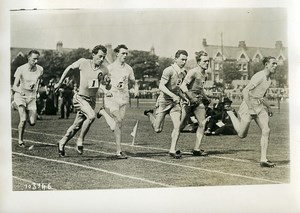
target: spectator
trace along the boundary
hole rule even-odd
[[[233,110],[231,106],[232,102],[229,98],[224,98],[220,104],[219,111],[217,111],[218,116],[215,117],[215,119],[210,119],[210,123],[214,123],[212,124],[210,124],[212,129],[209,131],[208,132],[209,126],[206,132],[206,135],[237,135],[237,133],[234,128],[231,120],[227,112],[228,111],[233,111],[233,112],[237,117],[237,114],[234,109]]]
[[[60,95],[61,99],[60,106],[60,115],[59,119],[64,119],[64,118],[68,119],[70,115],[71,108],[73,95],[73,80],[70,80],[67,76],[63,82],[63,83],[60,89]]]

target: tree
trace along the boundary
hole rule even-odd
[[[66,54],[64,54],[64,66],[65,68],[74,62],[81,58],[92,58],[92,53],[88,50],[90,49],[81,48],[77,48],[79,49],[75,49],[70,52]]]
[[[90,49],[81,48],[77,48],[79,49],[75,49],[70,52],[66,54],[64,54],[64,69],[73,63],[81,58],[88,58],[86,59],[92,58],[92,53],[88,50]],[[72,77],[77,84],[79,84],[80,78],[80,74],[79,69],[75,69],[68,75],[72,75]]]
[[[236,80],[241,79],[242,74],[241,73],[238,68],[237,64],[232,62],[224,62],[223,65],[223,72],[224,82],[228,84],[231,84],[233,80]]]
[[[11,86],[13,83],[14,79],[14,75],[16,71],[17,68],[22,65],[28,62],[27,56],[24,56],[18,55],[15,59],[11,64]]]
[[[160,78],[162,74],[163,70],[172,64],[174,60],[171,58],[164,57],[160,57],[158,61],[159,66],[158,69],[158,78]]]
[[[44,69],[44,71],[43,78],[45,82],[52,78],[60,77],[64,69],[64,55],[59,53],[59,52],[52,50],[46,50],[41,53],[42,57],[40,57],[39,63]]]
[[[158,56],[154,55],[151,55],[150,52],[145,51],[133,50],[134,51],[130,51],[130,53],[127,58],[127,63],[133,68],[136,79],[140,80],[144,82],[146,77],[158,78]]]

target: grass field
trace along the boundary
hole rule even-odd
[[[58,116],[45,116],[32,127],[28,125],[24,136],[26,145],[25,149],[17,147],[17,141],[18,133],[17,128],[19,120],[17,111],[12,111],[12,155],[13,191],[40,190],[68,190],[101,189],[153,188],[168,187],[195,187],[229,185],[278,184],[289,183],[290,177],[288,110],[288,103],[282,103],[280,111],[276,108],[273,109],[274,115],[270,120],[271,134],[268,152],[268,158],[278,165],[274,168],[263,168],[259,167],[260,153],[260,131],[254,121],[251,124],[249,134],[245,139],[240,139],[236,136],[214,136],[204,137],[202,148],[210,154],[206,157],[194,157],[190,153],[194,145],[195,133],[181,133],[177,148],[183,152],[183,156],[180,160],[168,157],[168,150],[170,145],[172,125],[169,116],[166,120],[163,132],[159,134],[153,132],[146,116],[143,115],[143,111],[154,106],[153,101],[145,100],[140,100],[139,109],[133,100],[133,108],[128,108],[124,124],[122,149],[130,157],[125,160],[119,160],[114,157],[115,151],[114,135],[105,122],[103,118],[95,120],[86,138],[83,155],[78,155],[75,149],[76,143],[76,137],[67,144],[65,158],[59,158],[56,144],[73,121],[75,114],[71,114],[69,119],[59,120]],[[137,137],[134,146],[131,145],[132,139],[130,135],[137,119],[139,124]],[[33,145],[32,149],[27,148]]]

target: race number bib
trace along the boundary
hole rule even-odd
[[[30,90],[35,90],[36,86],[36,82],[34,81],[27,81],[29,80],[25,81],[25,89]]]
[[[123,76],[118,83],[116,87],[117,87],[118,90],[124,90],[125,88],[125,84],[129,83],[128,82],[127,78],[125,77],[127,76]]]
[[[182,79],[178,79],[176,85],[179,86],[182,84]]]
[[[99,80],[97,79],[92,79],[88,81],[88,88],[92,89],[95,88],[99,88]]]
[[[120,90],[123,90],[124,84],[124,82],[120,82],[117,84],[117,88]]]

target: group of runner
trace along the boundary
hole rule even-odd
[[[92,59],[81,58],[70,65],[65,69],[58,83],[54,86],[55,90],[59,90],[66,76],[76,68],[80,69],[80,76],[79,91],[73,96],[73,103],[77,113],[74,121],[58,144],[58,153],[60,157],[65,157],[65,144],[80,130],[76,147],[78,154],[83,154],[84,148],[84,139],[96,117],[104,117],[107,123],[114,132],[116,144],[116,157],[120,159],[126,159],[127,155],[121,150],[122,132],[122,125],[126,111],[126,107],[129,101],[129,89],[133,89],[135,97],[139,92],[132,67],[125,62],[128,55],[128,49],[126,45],[120,44],[114,50],[117,59],[106,67],[103,63],[107,53],[106,47],[102,45],[95,46],[92,50]],[[176,147],[182,127],[192,112],[199,123],[196,132],[195,146],[192,151],[192,156],[205,156],[209,154],[200,148],[204,133],[206,109],[205,105],[209,100],[204,91],[204,84],[207,78],[206,72],[209,66],[209,55],[204,51],[195,52],[196,67],[188,71],[184,68],[188,57],[187,50],[178,50],[175,54],[174,62],[163,71],[159,86],[160,93],[157,99],[154,109],[145,110],[144,113],[149,119],[154,131],[158,133],[162,131],[165,117],[169,113],[173,125],[169,155],[173,158],[178,159],[182,157],[181,153]],[[270,56],[263,59],[264,69],[254,74],[249,83],[243,91],[243,100],[238,112],[241,119],[237,118],[233,112],[228,111],[235,130],[241,138],[246,137],[251,120],[255,120],[262,132],[261,139],[261,152],[260,167],[274,167],[276,164],[267,159],[267,151],[270,132],[269,123],[269,118],[272,114],[271,109],[264,96],[271,83],[270,76],[275,73],[277,65],[276,58]],[[37,50],[31,50],[28,54],[28,63],[17,68],[13,85],[14,101],[18,107],[20,118],[18,129],[19,133],[18,142],[19,147],[25,147],[23,138],[27,117],[30,125],[34,125],[36,121],[36,96],[40,79],[43,73],[43,68],[37,64],[40,54]],[[96,103],[96,94],[100,87],[104,92],[104,105],[97,113],[94,111]]]

